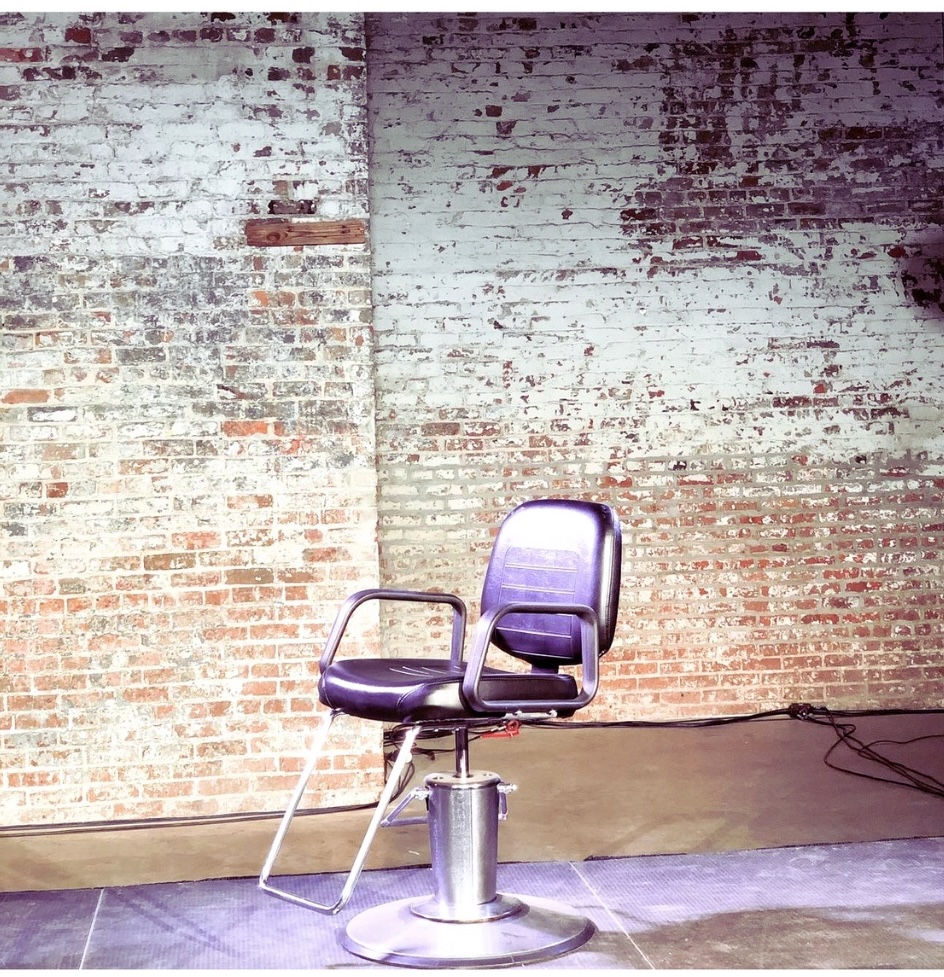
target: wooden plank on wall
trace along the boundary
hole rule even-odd
[[[283,219],[255,219],[247,221],[246,226],[247,243],[252,246],[261,247],[286,247],[314,245],[359,244],[366,242],[366,227],[364,221],[356,219],[333,221],[306,221]]]

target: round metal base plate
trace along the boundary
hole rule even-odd
[[[385,904],[362,912],[350,922],[341,937],[341,944],[353,954],[373,961],[418,968],[502,967],[538,961],[556,956],[577,948],[588,941],[596,929],[592,921],[550,900],[516,896],[522,903],[520,911],[502,918],[481,922],[447,922],[428,919],[416,915],[410,908],[417,900],[413,897]]]

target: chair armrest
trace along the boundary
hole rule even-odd
[[[462,687],[462,693],[471,708],[484,713],[506,710],[506,712],[580,708],[588,704],[596,694],[598,683],[599,640],[598,635],[599,621],[596,613],[590,606],[579,604],[555,604],[535,602],[511,602],[495,608],[483,615],[476,626]],[[582,688],[575,699],[561,700],[486,700],[479,694],[479,686],[492,636],[502,618],[508,614],[518,612],[571,615],[579,619],[581,635]]]
[[[322,672],[329,666],[337,651],[347,626],[355,610],[362,604],[371,600],[386,600],[432,604],[441,603],[449,604],[453,610],[453,616],[450,655],[450,659],[455,665],[462,661],[467,612],[464,602],[457,596],[445,593],[387,589],[380,588],[361,590],[350,595],[341,606],[336,616],[324,648],[320,661],[320,668]]]

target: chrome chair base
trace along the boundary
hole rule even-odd
[[[491,550],[469,654],[465,656],[466,604],[458,596],[442,592],[370,587],[351,594],[337,613],[319,662],[318,701],[329,709],[257,880],[261,890],[299,906],[333,916],[348,904],[378,828],[426,820],[428,828],[434,893],[424,900],[401,900],[361,913],[348,927],[341,943],[358,957],[419,968],[508,966],[558,956],[587,942],[596,930],[590,920],[541,899],[522,899],[497,893],[498,824],[505,816],[505,793],[515,788],[490,771],[469,768],[470,734],[531,719],[568,718],[593,700],[599,684],[599,659],[614,639],[620,587],[621,531],[614,509],[600,503],[563,499],[536,499],[518,505],[502,522]],[[403,740],[342,890],[333,902],[318,903],[269,882],[282,845],[317,763],[335,716],[393,725],[390,738]],[[448,656],[374,657],[357,655],[334,660],[356,609],[374,601],[440,606],[453,612]],[[451,733],[456,741],[453,773],[430,773],[389,816],[385,812],[412,774],[410,753],[421,732],[436,738]],[[490,650],[509,655],[531,669],[486,666]],[[399,817],[414,800],[426,801],[426,818]],[[440,644],[439,624],[429,638]]]
[[[368,829],[337,901],[323,905],[272,885],[268,879],[336,714],[328,714],[271,847],[258,883],[263,890],[289,902],[333,916],[348,903],[378,827],[427,822],[434,890],[430,896],[405,898],[365,910],[351,920],[340,939],[341,945],[355,956],[382,963],[417,968],[503,967],[540,961],[564,954],[585,944],[597,932],[593,922],[561,904],[545,899],[503,894],[497,891],[498,825],[506,813],[505,796],[513,788],[493,772],[468,768],[468,728],[456,728],[456,772],[431,772],[389,816],[383,815],[404,773],[421,726],[413,726],[407,732]],[[426,800],[425,818],[399,818],[400,811],[414,800]]]
[[[494,772],[463,769],[453,774],[431,773],[424,780],[425,787],[414,792],[426,801],[434,890],[432,897],[401,899],[363,911],[349,923],[340,942],[350,953],[373,961],[418,968],[501,967],[538,961],[563,954],[586,943],[596,931],[593,922],[552,901],[504,894],[497,892],[497,831],[502,812],[502,795],[509,786]],[[459,748],[460,762],[465,751]]]
[[[350,922],[341,937],[341,945],[354,955],[373,961],[416,968],[502,967],[535,962],[557,956],[582,946],[597,930],[592,921],[553,901],[530,897],[497,895],[506,904],[520,902],[518,908],[506,915],[480,922],[460,922],[428,919],[415,911],[425,900],[412,897],[364,910]]]

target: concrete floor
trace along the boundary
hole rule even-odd
[[[830,729],[787,718],[705,728],[615,728],[571,729],[524,728],[518,737],[478,740],[472,747],[473,767],[493,770],[519,788],[509,796],[509,817],[500,827],[500,860],[508,863],[569,862],[629,856],[719,852],[911,838],[944,837],[944,801],[938,797],[829,770],[822,758],[837,739]],[[278,823],[273,818],[242,822],[86,832],[0,832],[0,893],[229,878],[257,876]],[[347,870],[366,825],[369,811],[298,817],[276,867],[276,874],[324,873]],[[380,831],[367,868],[389,868],[429,864],[425,826],[406,826]],[[862,741],[944,736],[944,713],[865,717],[853,720]],[[894,759],[944,780],[944,739],[925,739],[906,745],[882,747]],[[883,772],[842,749],[833,758],[850,767],[875,774]],[[417,779],[433,768],[426,760],[417,758]]]

